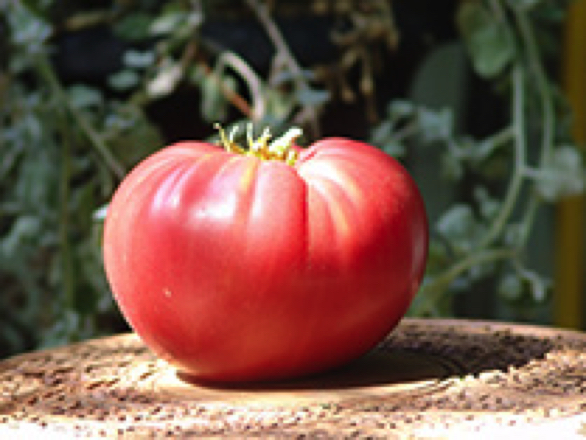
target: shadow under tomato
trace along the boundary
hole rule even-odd
[[[449,377],[461,373],[462,369],[456,364],[444,358],[423,353],[416,353],[404,351],[392,351],[374,350],[356,360],[341,367],[318,374],[285,381],[232,383],[204,381],[192,375],[178,371],[177,376],[182,382],[198,387],[227,391],[253,392],[306,391],[312,392],[350,390],[376,388],[383,387],[387,391],[406,391],[436,384]]]

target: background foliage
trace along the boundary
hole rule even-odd
[[[269,123],[277,133],[293,123],[305,128],[304,144],[328,133],[362,137],[410,165],[417,160],[412,149],[440,151],[440,170],[447,188],[456,188],[462,197],[433,219],[429,267],[424,284],[410,312],[419,316],[451,314],[458,292],[469,292],[480,283],[488,283],[511,308],[516,319],[534,319],[530,305],[547,301],[551,282],[527,265],[527,248],[542,205],[583,190],[585,170],[580,152],[570,141],[568,108],[556,81],[562,19],[568,3],[563,0],[473,0],[457,2],[330,1],[192,0],[113,0],[107,3],[40,0],[0,2],[0,51],[9,55],[0,59],[0,282],[0,355],[77,340],[125,328],[114,305],[102,269],[100,243],[103,209],[120,179],[140,159],[169,142],[182,138],[212,136],[212,123],[238,124],[247,119],[259,126]],[[445,27],[468,50],[470,77],[491,93],[491,102],[473,102],[473,110],[502,111],[487,133],[466,133],[456,129],[454,109],[429,109],[407,100],[406,86],[420,62],[442,40]],[[449,23],[438,22],[431,5],[439,4]],[[407,49],[411,66],[395,63]],[[349,125],[343,109],[355,109]]]

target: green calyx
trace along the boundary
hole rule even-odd
[[[248,124],[247,129],[247,136],[248,150],[242,147],[234,140],[239,129],[236,125],[227,136],[224,130],[219,124],[215,124],[215,128],[219,131],[220,138],[222,146],[229,152],[257,157],[263,160],[275,160],[282,161],[290,165],[294,165],[298,157],[298,153],[293,147],[294,141],[302,135],[302,131],[299,127],[294,127],[290,129],[284,134],[271,142],[272,135],[268,127],[264,129],[258,138],[254,139],[252,132],[253,128],[252,124]]]

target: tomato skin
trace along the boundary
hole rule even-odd
[[[231,153],[203,142],[184,142],[167,147],[141,162],[121,183],[108,210],[104,233],[104,257],[106,272],[118,305],[131,326],[157,355],[198,378],[215,381],[255,381],[281,379],[322,371],[360,356],[381,340],[401,320],[418,288],[425,268],[428,242],[427,222],[423,201],[413,180],[398,162],[372,146],[346,139],[329,137],[303,150],[294,166],[278,161]]]

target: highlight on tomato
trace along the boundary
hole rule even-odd
[[[376,148],[360,141],[327,137],[303,149],[294,143],[301,131],[294,129],[272,142],[268,129],[254,140],[249,130],[247,150],[240,146],[220,129],[223,147],[204,142],[187,140],[164,148],[139,163],[120,184],[108,209],[104,232],[104,257],[106,273],[116,300],[127,321],[154,353],[195,378],[208,381],[264,381],[290,378],[320,372],[341,365],[364,354],[382,340],[403,317],[419,287],[425,268],[428,244],[428,226],[423,200],[412,178],[399,162]]]

